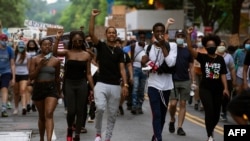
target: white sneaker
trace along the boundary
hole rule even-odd
[[[88,123],[93,123],[94,121],[94,119],[91,119],[89,116],[88,121]]]
[[[95,141],[101,141],[101,137],[100,136],[96,136]]]
[[[208,141],[214,141],[213,137],[211,135],[208,139]]]
[[[14,115],[17,115],[18,113],[18,109],[15,109],[13,112]]]

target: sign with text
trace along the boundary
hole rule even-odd
[[[235,141],[235,140],[242,141],[249,141],[250,137],[250,125],[224,125],[224,141],[230,141],[234,140]]]
[[[111,16],[110,15],[108,22],[109,26],[113,26],[117,28],[125,28],[126,26],[126,18],[124,14],[115,14]]]

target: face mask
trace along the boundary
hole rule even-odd
[[[205,49],[207,50],[208,54],[213,55],[214,55],[217,48],[215,47],[210,47]]]
[[[24,50],[24,48],[22,47],[18,47],[18,50],[21,54]]]
[[[8,44],[7,45],[11,47],[13,46],[13,43],[12,42],[8,42]]]
[[[226,47],[224,46],[218,46],[217,48],[217,52],[220,53],[224,53],[226,51]]]
[[[250,51],[250,44],[245,44],[245,49],[249,51]]]
[[[4,41],[0,41],[1,46],[6,47],[7,45],[8,44]]]
[[[52,53],[51,52],[49,53],[48,54],[44,56],[47,60],[51,58],[52,57]]]
[[[202,42],[198,42],[196,43],[197,47],[203,47]]]
[[[93,42],[87,42],[89,46],[89,47],[93,47]]]
[[[184,43],[184,39],[180,38],[177,38],[176,41],[177,44],[182,45]]]

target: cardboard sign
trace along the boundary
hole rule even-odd
[[[108,22],[109,26],[113,26],[117,28],[125,28],[126,26],[126,18],[124,14],[115,14],[111,16],[110,17]]]

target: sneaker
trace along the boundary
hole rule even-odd
[[[223,121],[226,122],[227,120],[227,116],[225,114],[221,114],[220,118],[222,122]]]
[[[194,107],[195,110],[198,110],[198,104],[195,104]]]
[[[188,99],[188,104],[191,105],[193,101],[193,96],[190,96],[189,101]]]
[[[94,121],[94,119],[91,119],[91,117],[88,118],[88,123],[93,123]]]
[[[175,124],[174,126],[175,122],[169,122],[169,131],[170,133],[174,133],[175,131]]]
[[[124,111],[122,106],[119,106],[119,111],[120,115],[124,115]]]
[[[138,108],[137,113],[139,114],[143,114],[143,112],[142,108]]]
[[[25,108],[23,108],[22,113],[22,115],[26,115],[27,111]]]
[[[31,108],[30,104],[27,104],[27,108],[26,106],[27,112],[30,112]]]
[[[79,135],[75,135],[74,139],[72,140],[76,141],[80,141],[80,136]]]
[[[84,127],[82,127],[80,132],[83,133],[87,133],[87,129]]]
[[[100,136],[96,136],[95,140],[93,141],[101,141],[101,137]]]
[[[3,117],[8,117],[8,113],[5,111],[3,111],[1,115]]]
[[[6,107],[8,109],[12,109],[12,106],[10,102],[7,102]]]
[[[13,115],[17,115],[18,113],[18,109],[14,109],[13,114]]]
[[[212,136],[210,136],[207,141],[214,141],[214,140]]]
[[[36,108],[34,104],[32,104],[32,111],[35,112],[36,112]]]
[[[73,141],[73,137],[71,136],[67,136],[66,140],[67,138],[67,141]]]
[[[182,127],[179,127],[177,130],[177,134],[181,136],[185,136],[186,134]]]

